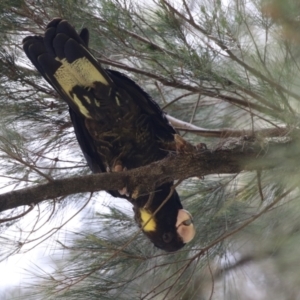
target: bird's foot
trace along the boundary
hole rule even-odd
[[[175,133],[174,138],[176,150],[177,153],[182,153],[182,154],[194,152],[195,151],[195,147],[194,146],[179,135]]]
[[[116,161],[112,169],[114,173],[115,172],[118,172],[127,171],[127,168],[125,167],[123,167],[122,163],[120,161]],[[118,190],[118,191],[120,195],[124,195],[128,197],[129,197],[129,194],[126,186],[124,187],[120,190]]]
[[[204,143],[200,143],[195,146],[196,150],[207,150],[207,145]]]

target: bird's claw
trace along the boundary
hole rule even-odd
[[[178,153],[190,153],[195,151],[195,147],[190,143],[181,137],[180,135],[176,134],[174,136],[175,145],[177,154]]]
[[[180,136],[181,135],[175,134],[174,137],[175,144],[176,150],[177,153],[181,153],[184,154],[188,153],[192,153],[198,150],[207,150],[207,147],[205,143],[200,143],[195,146],[190,143]]]

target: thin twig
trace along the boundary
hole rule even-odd
[[[29,209],[22,213],[13,217],[0,219],[0,223],[2,223],[18,219],[24,216],[30,212],[31,211],[32,211],[35,206],[35,205],[36,204],[32,203],[29,208]]]
[[[264,201],[264,197],[262,189],[261,180],[261,175],[262,171],[261,170],[257,170],[257,176],[258,190],[260,195],[261,201],[262,202]]]
[[[253,131],[254,130],[237,130],[228,128],[210,129],[197,126],[168,115],[165,115],[174,128],[180,131],[184,131],[196,134],[197,135],[208,137],[224,138],[229,137],[255,136],[270,137],[280,137],[285,136],[292,130],[286,127],[266,128]],[[292,129],[295,130],[300,130],[298,129]]]
[[[227,53],[232,60],[236,62],[250,72],[259,78],[268,83],[275,88],[281,90],[294,98],[298,100],[300,100],[300,96],[280,85],[261,73],[256,69],[250,66],[233,54],[233,52],[220,40],[216,38],[211,35],[194,21],[193,19],[189,19],[183,14],[178,11],[178,10],[165,0],[161,0],[170,10],[176,14],[181,18],[186,21],[206,36],[217,44],[221,49]]]
[[[180,180],[177,184],[172,186],[168,195],[160,205],[151,216],[147,222],[143,225],[143,227],[138,230],[121,248],[117,250],[109,257],[105,260],[99,265],[95,268],[94,268],[89,272],[66,286],[56,291],[59,292],[69,288],[74,285],[77,284],[97,271],[101,270],[102,267],[108,262],[115,257],[122,251],[130,245],[136,238],[147,224],[154,218],[157,213],[161,208],[169,199],[172,195],[173,194],[176,187],[180,182]]]
[[[214,281],[214,277],[210,264],[209,258],[208,251],[206,252],[207,256],[207,262],[209,271],[211,278],[212,284],[211,291],[210,295],[209,300],[212,300],[213,295],[214,291],[214,286],[215,282]]]

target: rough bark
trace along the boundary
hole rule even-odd
[[[198,150],[188,153],[182,153],[178,154],[172,153],[166,158],[162,160],[143,167],[124,172],[96,174],[78,177],[58,179],[42,184],[6,193],[0,195],[0,212],[14,208],[27,205],[32,206],[46,200],[78,193],[92,192],[104,190],[117,190],[127,186],[129,190],[133,190],[137,185],[141,189],[148,190],[165,182],[169,182],[175,180],[181,180],[196,176],[201,177],[212,174],[237,173],[244,171],[248,171],[268,169],[276,167],[280,168],[285,158],[300,156],[300,148],[296,142],[292,142],[287,139],[266,144],[258,141],[250,141],[244,138],[231,138],[225,140],[213,149],[207,150]]]

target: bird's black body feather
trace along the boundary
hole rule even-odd
[[[69,106],[70,115],[79,144],[90,168],[95,173],[113,171],[118,168],[136,168],[164,158],[168,153],[168,145],[174,143],[174,130],[159,107],[146,92],[133,81],[123,74],[109,69],[103,69],[87,48],[88,44],[89,34],[87,29],[83,29],[79,35],[67,21],[55,18],[47,27],[44,37],[38,36],[31,36],[24,39],[23,46],[25,53],[40,73],[56,90]],[[167,251],[174,251],[180,249],[184,244],[177,234],[175,225],[178,211],[182,206],[178,195],[175,190],[170,198],[153,218],[155,223],[144,227],[143,230],[156,246]],[[149,202],[149,194],[137,194],[134,198],[129,190],[129,196],[122,195],[117,191],[109,191],[113,196],[126,198],[134,205],[135,217],[140,227],[144,225],[143,214],[145,210],[151,215],[171,192],[172,182],[156,187],[151,193],[151,202]]]

